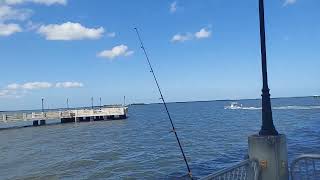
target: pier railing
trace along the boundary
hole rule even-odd
[[[291,180],[319,180],[320,178],[320,154],[305,154],[296,158],[291,164],[290,171],[291,169],[290,175],[291,173]]]
[[[224,169],[213,174],[207,176],[203,178],[200,179],[202,180],[258,180],[260,170],[258,161],[254,160],[251,160],[247,159],[231,167]]]
[[[107,116],[121,116],[126,115],[128,111],[128,107],[103,107],[105,108],[95,109],[80,109],[72,110],[54,111],[38,112],[20,113],[16,113],[0,114],[0,121],[4,122],[17,121],[39,120],[43,120],[58,119],[65,118],[86,117]]]

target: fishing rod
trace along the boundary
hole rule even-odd
[[[167,106],[166,102],[164,98],[159,84],[155,74],[152,66],[148,55],[146,51],[142,40],[138,30],[137,28],[134,28],[136,32],[138,38],[141,46],[141,48],[143,51],[150,69],[150,71],[152,74],[155,82],[157,86],[158,90],[159,93],[164,106],[169,119],[172,127],[172,130],[174,133],[182,154],[184,160],[187,168],[189,177],[192,179],[192,175],[191,170],[190,168],[184,152],[181,144],[177,133],[175,129],[175,127],[168,109]]]

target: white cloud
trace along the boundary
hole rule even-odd
[[[65,5],[67,2],[67,0],[0,0],[0,36],[9,36],[17,32],[21,32],[22,30],[20,26],[20,25],[13,23],[8,23],[13,20],[17,21],[24,21],[28,19],[29,19],[33,12],[32,10],[28,9],[16,8],[12,6],[17,5],[25,3],[34,3],[47,5],[47,6],[55,4],[60,4]]]
[[[16,9],[6,5],[0,5],[0,21],[3,22],[9,20],[20,20],[22,21],[27,19],[31,16],[32,12],[32,10],[28,9]]]
[[[170,11],[171,13],[175,13],[177,9],[177,1],[175,1],[171,3],[170,6]]]
[[[130,50],[128,50],[128,46],[121,44],[123,45],[116,46],[114,47],[110,50],[105,50],[101,52],[97,55],[99,57],[111,59],[113,59],[120,56],[128,56],[133,54],[135,52]]]
[[[20,85],[20,88],[23,89],[27,90],[42,89],[47,89],[52,87],[52,84],[47,82],[30,82]]]
[[[43,4],[49,6],[55,4],[65,5],[67,4],[67,0],[0,0],[0,2],[10,5],[16,5],[26,3],[30,3]]]
[[[284,4],[282,5],[286,6],[290,5],[295,4],[297,0],[285,0]]]
[[[184,42],[189,40],[198,39],[202,39],[210,37],[212,32],[206,28],[203,28],[198,31],[199,32],[191,33],[189,32],[184,34],[180,34],[180,33],[175,35],[171,38],[171,42]]]
[[[64,82],[53,83],[47,82],[29,82],[21,84],[15,83],[10,84],[5,87],[6,88],[0,89],[0,97],[20,97],[25,94],[31,91],[36,90],[42,89],[59,88],[80,88],[84,86],[83,83],[77,82],[69,82],[68,81]]]
[[[60,88],[80,88],[84,86],[83,83],[77,82],[60,82],[56,83],[55,87]]]
[[[0,22],[0,36],[9,36],[15,33],[20,32],[22,31],[21,27],[17,24],[1,24]]]
[[[11,84],[7,85],[7,89],[12,90],[16,90],[20,88],[20,85],[16,83]]]
[[[104,32],[104,28],[102,27],[96,29],[94,28],[87,28],[78,23],[66,22],[67,23],[59,24],[55,24],[43,25],[38,29],[38,33],[39,33],[46,37],[47,40],[74,40],[93,39],[99,39],[102,35]]]
[[[195,33],[195,37],[198,39],[207,38],[211,36],[211,31],[206,29],[207,28],[201,28],[203,29],[199,29],[201,30]]]
[[[184,34],[177,34],[172,37],[171,42],[183,42],[188,40],[192,40],[193,39],[193,35],[191,33],[188,33]]]
[[[3,90],[0,90],[0,97],[3,97],[9,95],[9,90],[5,90],[7,89]]]
[[[114,32],[107,33],[107,36],[110,37],[115,37],[116,35],[116,33],[115,32]]]
[[[28,82],[23,84],[19,84],[15,83],[7,85],[6,89],[9,90],[31,90],[40,89],[57,88],[79,88],[84,86],[83,83],[77,82],[71,82],[68,81],[64,82],[58,82],[54,84],[53,83],[45,82]]]

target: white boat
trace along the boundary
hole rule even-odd
[[[242,109],[243,108],[242,104],[240,104],[237,102],[231,102],[230,106],[225,106],[225,109]]]

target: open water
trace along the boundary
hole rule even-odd
[[[134,105],[129,107],[129,116],[126,120],[106,121],[71,124],[61,124],[49,126],[2,130],[0,132],[0,179],[178,179],[185,175],[187,171],[173,133],[170,133],[171,127],[162,104],[151,104],[149,105]],[[247,137],[259,131],[261,122],[261,113],[260,100],[242,100],[236,101],[244,106],[239,109],[225,109],[232,101],[214,101],[204,102],[170,103],[168,105],[194,176],[202,177],[222,168],[227,167],[243,159],[247,152]],[[303,153],[320,153],[320,99],[309,98],[281,98],[272,100],[274,121],[278,131],[287,135],[289,159],[290,162],[297,156]],[[0,127],[6,127],[10,125],[0,123]]]

